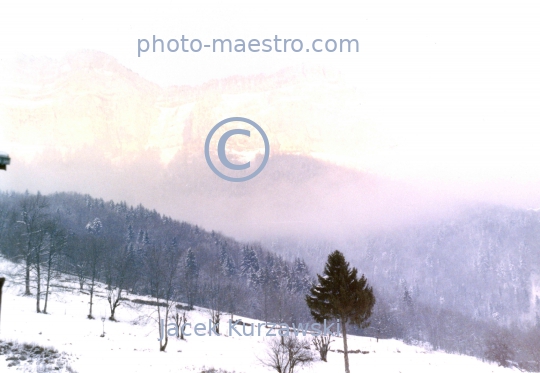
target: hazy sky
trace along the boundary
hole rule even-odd
[[[319,66],[340,71],[342,78],[356,87],[363,115],[391,145],[376,149],[365,159],[336,159],[342,163],[355,165],[378,174],[401,179],[451,181],[453,186],[481,189],[494,182],[503,189],[519,187],[515,193],[534,195],[540,186],[540,69],[540,5],[534,2],[486,1],[409,2],[406,8],[399,2],[351,2],[348,6],[336,1],[323,5],[313,2],[296,5],[289,1],[273,2],[271,6],[261,6],[259,2],[237,2],[224,5],[217,2],[199,2],[195,5],[182,5],[177,1],[123,2],[93,0],[78,2],[3,1],[0,7],[0,60],[8,60],[19,55],[59,58],[78,49],[96,49],[112,55],[124,65],[148,79],[163,85],[195,84],[236,74],[253,74],[273,72],[288,66]],[[165,40],[184,37],[210,41],[214,38],[296,38],[309,42],[317,38],[357,38],[360,44],[360,53],[147,53],[137,58],[137,39],[151,39],[153,34]]]

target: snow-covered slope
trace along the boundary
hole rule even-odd
[[[35,350],[35,345],[58,350],[48,359],[51,363],[47,365],[44,358],[40,360],[32,359],[32,354],[14,366],[7,368],[14,360],[5,361],[9,354],[0,355],[0,372],[18,371],[47,372],[59,367],[61,371],[85,373],[126,372],[214,372],[230,372],[260,373],[273,371],[259,361],[265,358],[270,337],[228,336],[228,326],[222,327],[222,336],[192,336],[183,341],[172,336],[165,352],[159,352],[156,308],[127,301],[117,310],[117,322],[101,319],[108,317],[108,304],[105,297],[104,285],[100,284],[95,299],[94,320],[87,319],[89,296],[78,290],[78,284],[73,277],[65,276],[57,282],[48,306],[48,314],[36,314],[35,309],[35,298],[22,296],[23,289],[14,275],[16,266],[8,261],[0,260],[0,275],[7,278],[4,288],[0,335],[0,340],[12,342]],[[426,347],[410,346],[395,340],[381,340],[377,343],[375,339],[360,337],[349,337],[349,349],[367,351],[367,354],[350,354],[351,372],[402,372],[420,373],[425,372],[501,372],[510,371],[471,357],[454,355],[433,351]],[[330,351],[327,362],[317,361],[307,367],[294,371],[319,373],[344,371],[343,354]],[[188,322],[195,323],[200,322],[208,324],[209,314],[207,310],[197,308],[188,313]],[[337,337],[331,348],[335,350],[343,348],[341,339]],[[128,299],[150,299],[129,293]],[[100,338],[104,328],[105,336]],[[65,361],[63,365],[57,362],[61,360]],[[243,319],[249,322],[257,320]]]

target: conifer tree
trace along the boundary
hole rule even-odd
[[[297,258],[294,261],[291,273],[289,278],[289,282],[288,287],[290,292],[297,293],[305,293],[310,289],[311,285],[311,281],[308,268],[303,259]]]
[[[228,258],[228,253],[225,245],[224,244],[220,246],[219,261],[220,266],[225,266],[225,264]]]
[[[234,276],[236,273],[236,266],[234,260],[231,256],[227,256],[222,266],[222,271],[225,276],[230,277]]]
[[[375,301],[372,287],[368,286],[367,280],[363,275],[358,279],[356,267],[351,269],[343,254],[337,250],[330,254],[324,269],[323,276],[317,274],[318,282],[310,290],[310,294],[306,296],[306,301],[313,317],[316,321],[322,323],[326,320],[337,319],[340,323],[344,346],[345,373],[350,373],[349,366],[346,327],[347,323],[366,328],[369,324],[367,321],[371,314]]]
[[[135,233],[131,224],[130,225],[129,223],[128,228],[126,235],[126,243],[128,244],[134,242],[135,237]]]
[[[192,309],[195,301],[195,297],[197,293],[198,280],[199,272],[199,266],[198,266],[195,254],[191,248],[189,248],[186,254],[185,266],[185,270],[187,297],[188,305],[190,309]]]
[[[256,251],[251,247],[244,247],[242,250],[242,261],[240,265],[240,271],[241,275],[245,277],[250,285],[251,286],[256,286],[258,283],[258,278],[257,280],[259,269],[259,262]]]

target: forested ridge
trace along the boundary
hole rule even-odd
[[[479,204],[465,206],[453,215],[368,233],[362,232],[340,239],[315,242],[305,239],[301,241],[290,239],[276,241],[272,248],[284,255],[291,253],[303,256],[312,268],[321,268],[324,257],[331,248],[341,249],[346,256],[373,284],[377,300],[369,328],[355,331],[363,335],[399,338],[412,343],[429,342],[434,348],[481,357],[491,356],[490,347],[500,351],[512,351],[512,360],[524,367],[537,366],[533,361],[540,361],[540,237],[540,212],[503,206]]]
[[[213,321],[224,321],[227,314],[251,317],[271,322],[304,323],[312,320],[304,298],[315,279],[315,271],[309,269],[306,262],[318,267],[316,259],[323,259],[331,247],[313,245],[309,251],[298,250],[292,243],[287,256],[271,252],[257,242],[239,242],[220,233],[207,231],[196,225],[178,221],[142,206],[130,206],[124,202],[106,201],[75,193],[36,194],[4,192],[0,194],[0,254],[19,264],[18,282],[24,285],[25,295],[36,299],[36,311],[46,313],[48,294],[58,290],[49,285],[58,274],[69,274],[78,279],[80,290],[89,296],[89,313],[80,317],[93,317],[92,300],[94,286],[98,281],[107,285],[111,320],[121,311],[126,295],[149,295],[168,304],[178,302],[208,308]],[[536,316],[539,304],[533,300],[535,288],[530,284],[538,269],[537,235],[539,226],[537,212],[497,208],[482,208],[470,211],[460,220],[443,221],[416,227],[369,235],[350,243],[346,254],[373,286],[376,302],[367,329],[351,327],[351,333],[381,338],[398,338],[413,344],[428,342],[432,348],[466,354],[532,369],[540,365],[540,322]]]
[[[312,280],[306,265],[301,258],[289,261],[264,249],[257,243],[241,243],[216,232],[209,232],[195,225],[177,221],[141,206],[129,206],[124,202],[113,202],[73,193],[58,193],[46,196],[38,194],[1,193],[0,198],[0,252],[7,258],[22,264],[24,269],[19,275],[19,281],[26,284],[26,294],[36,297],[37,311],[42,313],[47,292],[45,288],[51,277],[58,273],[72,274],[79,279],[81,290],[90,291],[97,280],[117,291],[111,295],[112,303],[126,293],[152,295],[160,292],[153,288],[152,282],[160,268],[151,268],[149,254],[161,251],[174,254],[178,269],[173,286],[175,301],[184,302],[190,306],[215,307],[222,313],[235,313],[267,320],[290,321],[307,319],[309,314],[301,296],[293,296],[306,292]]]

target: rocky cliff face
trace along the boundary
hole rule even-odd
[[[26,58],[3,68],[0,77],[0,116],[2,144],[12,157],[13,165],[6,178],[8,187],[17,190],[76,191],[153,207],[172,216],[243,237],[254,237],[271,232],[335,233],[407,219],[422,209],[423,200],[416,203],[410,188],[385,181],[358,171],[375,149],[386,147],[386,140],[362,119],[359,93],[336,75],[323,70],[289,69],[273,75],[237,76],[208,82],[202,85],[161,87],[146,80],[103,53],[86,51],[71,55],[60,61]],[[220,121],[231,116],[247,117],[258,123],[269,136],[272,158],[262,174],[248,183],[229,183],[218,178],[210,171],[204,159],[204,141],[211,128]],[[227,151],[245,157],[253,156],[239,139],[230,140]]]
[[[246,77],[236,76],[194,87],[188,86],[159,87],[124,67],[111,57],[102,53],[87,51],[72,55],[61,61],[49,60],[21,59],[16,66],[4,66],[4,73],[0,80],[2,117],[5,139],[13,145],[13,152],[18,153],[20,148],[35,155],[46,149],[70,152],[87,147],[117,161],[129,161],[134,155],[144,150],[154,149],[159,152],[163,164],[169,163],[179,152],[200,153],[200,147],[212,125],[229,116],[243,116],[253,119],[268,132],[273,151],[280,154],[320,155],[332,159],[352,160],[368,143],[367,138],[372,130],[362,123],[358,95],[337,76],[324,71],[292,69],[275,74]]]

